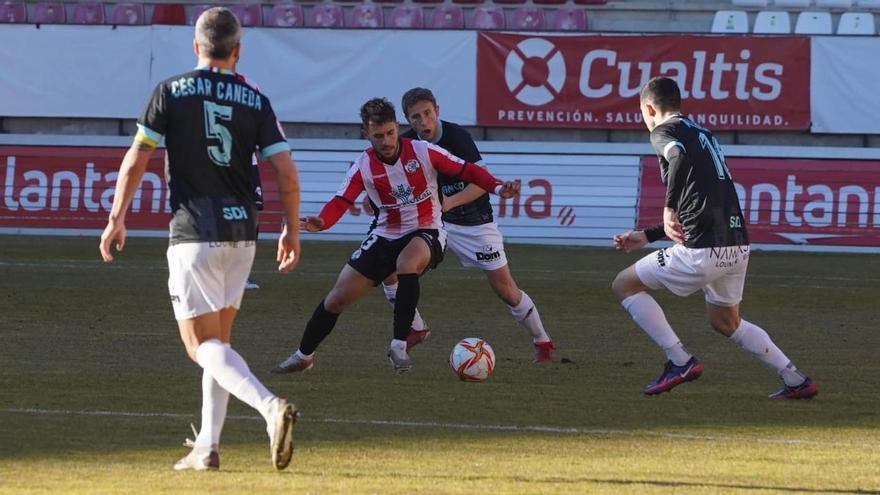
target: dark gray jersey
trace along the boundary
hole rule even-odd
[[[166,179],[169,185],[172,214],[170,225],[170,243],[251,240],[256,239],[255,171],[252,154],[259,149],[263,158],[290,150],[268,99],[242,76],[229,71],[205,68],[191,71],[168,79],[158,84],[138,121],[140,139],[158,143],[164,135],[166,147]]]
[[[440,138],[433,143],[441,147],[465,161],[482,165],[482,158],[471,136],[462,126],[446,121],[440,121]],[[457,207],[443,213],[442,218],[444,222],[465,226],[480,225],[492,222],[494,219],[488,193],[469,203]],[[442,195],[448,197],[454,195],[462,191],[469,184],[463,181],[440,174],[438,180]],[[420,139],[416,132],[411,129],[401,136],[414,139]]]
[[[676,210],[685,234],[685,246],[695,248],[747,245],[748,241],[744,220],[735,188],[721,149],[711,132],[686,118],[675,116],[657,126],[651,133],[651,143],[659,157],[662,181],[667,187],[665,206]]]

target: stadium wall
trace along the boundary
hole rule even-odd
[[[642,128],[637,108],[637,89],[649,76],[663,73],[678,78],[686,94],[685,105],[697,121],[720,131],[802,132],[880,135],[879,104],[873,93],[880,67],[866,63],[880,50],[880,38],[778,36],[648,35],[643,36],[486,33],[468,31],[327,30],[254,28],[246,30],[241,70],[264,87],[282,121],[330,124],[357,123],[357,107],[368,98],[385,94],[395,99],[407,89],[419,85],[436,89],[445,118],[464,124],[497,128],[630,130]],[[55,26],[9,25],[0,30],[0,42],[17,49],[0,51],[2,66],[16,69],[0,73],[0,93],[16,97],[0,99],[0,115],[7,117],[98,118],[135,118],[155,82],[193,66],[191,26]]]
[[[486,163],[498,177],[522,180],[521,196],[505,201],[492,197],[498,223],[509,242],[547,244],[609,246],[612,234],[659,221],[663,194],[656,158],[647,144],[580,144],[509,142],[478,142]],[[880,149],[726,146],[726,152],[753,242],[760,248],[819,251],[880,252]],[[131,138],[62,136],[0,135],[0,190],[4,195],[0,208],[0,234],[77,235],[99,236],[112,202],[118,166]],[[301,175],[303,214],[314,213],[335,193],[350,163],[365,149],[365,140],[298,140],[290,140]],[[170,209],[164,175],[164,153],[155,153],[127,220],[130,235],[166,236]],[[360,240],[365,234],[371,219],[367,204],[359,200],[329,233],[307,234],[307,238]],[[275,183],[265,166],[263,172],[266,209],[259,218],[263,233],[279,232],[280,210]]]

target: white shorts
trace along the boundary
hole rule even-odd
[[[444,224],[444,229],[447,233],[447,246],[457,256],[464,267],[477,268],[485,270],[495,270],[503,267],[507,264],[502,235],[496,223],[493,222],[474,226],[463,226],[448,223]]]
[[[204,314],[216,312],[229,307],[239,309],[255,253],[255,241],[239,241],[235,242],[214,242],[182,243],[170,246],[167,251],[169,271],[168,288],[176,320],[191,319]]]
[[[688,248],[681,245],[676,245],[672,247],[653,252],[636,262],[635,267],[636,273],[643,284],[652,289],[665,288],[679,296],[687,296],[700,289],[704,291],[706,301],[719,306],[734,306],[741,302],[749,255],[749,246],[734,246],[714,248]]]

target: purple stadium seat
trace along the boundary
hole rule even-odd
[[[373,4],[363,4],[354,7],[352,10],[352,14],[351,27],[360,28],[382,28],[384,24],[383,19],[383,12],[381,6]]]
[[[201,15],[203,13],[207,10],[213,7],[213,5],[207,4],[197,4],[192,7],[190,18],[190,24],[195,25],[198,19]]]
[[[574,0],[575,5],[576,4],[589,5],[603,5],[607,4],[608,0]]]
[[[525,4],[527,0],[493,0],[493,3],[498,4]]]
[[[413,0],[413,2],[417,3],[432,4],[442,3],[446,0]]]
[[[513,11],[510,28],[516,30],[545,30],[545,17],[543,9],[535,7],[518,7]]]
[[[337,28],[343,27],[344,21],[343,11],[341,7],[337,5],[327,4],[317,4],[312,7],[308,19],[307,25],[310,27]]]
[[[560,31],[586,31],[588,26],[586,12],[580,8],[574,8],[560,7],[554,12],[552,20],[552,29]]]
[[[269,23],[267,25],[278,27],[302,27],[304,24],[304,13],[301,5],[289,3],[291,4],[284,4],[274,5],[271,10]]]
[[[470,29],[483,30],[501,30],[505,28],[505,18],[503,10],[498,7],[477,7],[473,10],[473,14]]]
[[[441,6],[433,9],[431,17],[430,27],[434,29],[463,29],[465,26],[463,9],[459,6]]]
[[[475,5],[482,4],[486,0],[452,0],[452,3],[456,4]]]
[[[422,28],[424,24],[423,13],[422,8],[417,6],[398,6],[393,9],[388,27],[397,28]]]
[[[140,3],[121,3],[115,5],[112,9],[110,19],[110,24],[117,25],[140,25],[144,24],[145,18],[145,14],[144,5]]]
[[[158,25],[182,25],[186,24],[185,10],[182,4],[154,4],[151,20],[151,24]]]
[[[404,0],[373,0],[374,3],[403,3]]]
[[[104,7],[103,3],[97,2],[82,2],[73,5],[71,24],[104,24]]]
[[[560,5],[564,4],[568,1],[566,0],[533,0],[533,3],[537,5]]]
[[[0,23],[25,23],[27,20],[27,8],[24,2],[16,0],[4,0],[0,5]]]
[[[229,6],[230,11],[238,18],[242,26],[248,27],[263,26],[262,4],[238,4]]]
[[[34,7],[34,17],[31,21],[37,24],[62,24],[66,22],[66,12],[63,4],[54,2],[39,2]]]

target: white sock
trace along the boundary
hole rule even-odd
[[[392,339],[390,345],[391,348],[395,348],[399,350],[406,350],[407,342],[403,340]]]
[[[743,349],[753,355],[770,368],[777,372],[787,386],[797,386],[803,383],[806,378],[803,374],[799,373],[787,356],[774,344],[765,330],[741,318],[740,325],[730,338]]]
[[[509,310],[516,321],[529,332],[532,337],[533,342],[546,342],[551,340],[544,328],[539,314],[535,305],[527,293],[521,290],[521,299],[518,305],[514,306],[508,306]]]
[[[196,448],[201,449],[219,450],[219,442],[226,416],[229,397],[229,392],[222,388],[206,369],[204,370],[202,380],[202,403],[200,431],[195,441]]]
[[[685,350],[678,337],[668,322],[662,309],[652,296],[645,292],[640,292],[624,299],[621,304],[641,329],[659,346],[664,350],[668,359],[678,366],[682,366],[689,361],[692,355]]]
[[[383,282],[383,291],[388,302],[394,307],[398,285],[397,283],[390,285],[385,285]],[[417,308],[416,308],[413,320],[411,326],[412,330],[422,331],[426,330],[427,326],[420,314]]]
[[[261,413],[268,422],[275,420],[271,416],[271,408],[272,402],[276,397],[253,375],[244,359],[235,350],[216,339],[210,339],[201,343],[196,351],[197,362],[214,378],[219,385],[233,395]]]

